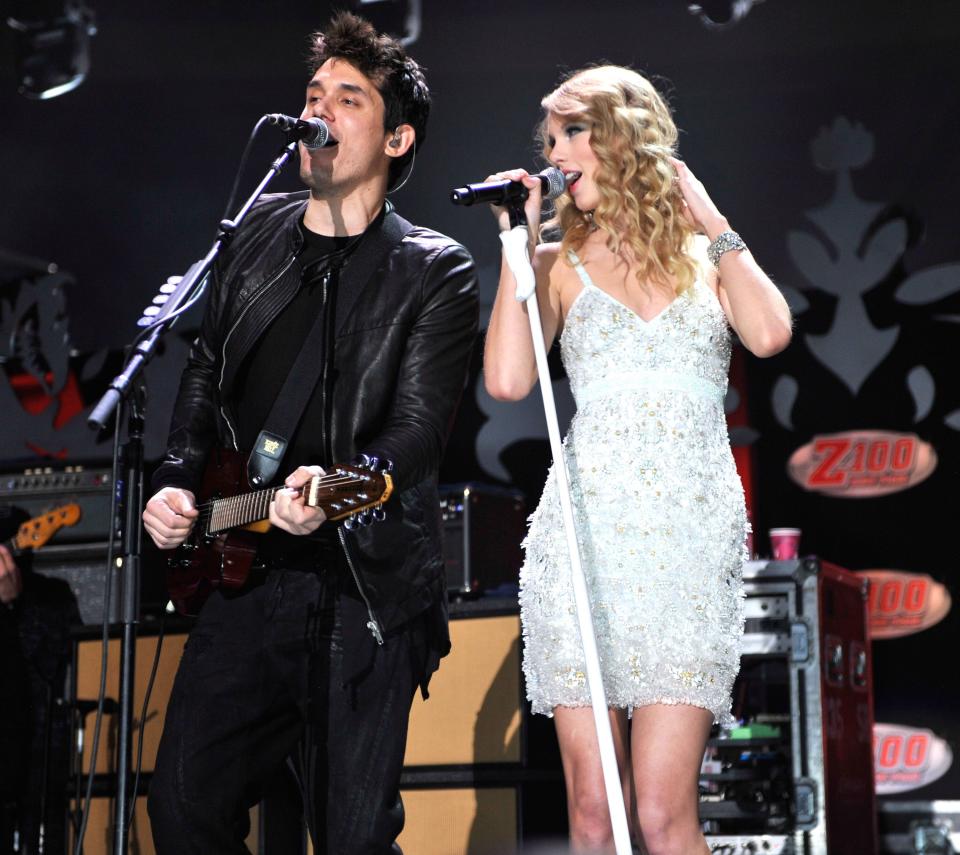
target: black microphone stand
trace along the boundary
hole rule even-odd
[[[114,489],[125,490],[122,546],[120,600],[122,607],[123,634],[121,648],[119,697],[120,701],[116,785],[117,796],[114,832],[114,855],[127,855],[129,840],[130,802],[137,795],[129,793],[132,750],[133,713],[133,691],[135,667],[136,627],[139,621],[141,529],[140,515],[142,506],[144,397],[138,378],[155,351],[158,342],[179,316],[198,300],[205,289],[208,276],[222,247],[234,234],[251,208],[273,178],[281,171],[297,148],[296,141],[285,146],[264,177],[233,219],[222,220],[211,248],[203,258],[193,264],[170,294],[162,292],[153,301],[163,307],[149,320],[149,334],[138,339],[122,372],[114,379],[88,418],[88,425],[95,430],[103,430],[114,411],[125,400],[129,406],[127,439],[122,452],[125,463],[124,479]]]

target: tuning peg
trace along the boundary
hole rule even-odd
[[[386,514],[382,507],[378,506],[372,510],[372,514],[373,520],[377,522],[383,522],[386,518]]]
[[[391,472],[394,467],[393,460],[385,459],[363,453],[359,453],[352,461],[354,466],[376,472]]]
[[[160,308],[157,306],[151,305],[146,307],[143,311],[143,317],[151,317],[155,316],[160,313]]]
[[[369,526],[372,522],[372,517],[369,511],[363,511],[358,514],[358,524],[364,527]]]
[[[160,293],[164,293],[169,294],[176,290],[177,285],[182,281],[183,277],[178,275],[174,275],[167,278],[166,282],[160,286]]]
[[[370,456],[365,453],[359,453],[352,461],[355,466],[365,469],[374,469],[377,462],[378,458]]]
[[[161,292],[155,296],[152,301],[153,304],[162,305],[168,301],[169,295]]]
[[[354,531],[357,527],[357,523],[355,520],[354,516],[349,516],[344,520],[343,524],[345,529],[349,531]]]

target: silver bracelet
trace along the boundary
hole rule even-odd
[[[728,230],[717,236],[709,245],[707,249],[707,254],[710,261],[715,268],[718,268],[720,257],[729,250],[744,250],[748,247],[739,234],[734,231]]]

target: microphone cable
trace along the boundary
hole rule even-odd
[[[132,832],[134,820],[137,796],[141,775],[144,740],[149,704],[156,678],[165,634],[166,609],[161,615],[153,661],[144,697],[139,723],[139,737],[135,767],[135,772],[126,827]]]
[[[243,151],[226,206],[223,214],[221,220],[230,218],[231,212],[235,203],[236,196],[239,188],[239,183],[248,159],[253,143],[262,128],[269,122],[266,114],[258,120],[249,136]]]
[[[115,412],[112,471],[111,478],[111,498],[109,515],[108,548],[107,562],[104,583],[104,599],[101,642],[101,669],[89,770],[82,806],[77,805],[81,813],[80,827],[74,845],[74,855],[83,855],[83,844],[89,818],[105,702],[109,643],[110,605],[114,571],[115,522],[117,517],[118,505],[119,451],[122,407],[116,407]],[[76,774],[82,776],[82,765],[83,757],[81,755]]]

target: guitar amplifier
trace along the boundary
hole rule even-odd
[[[111,469],[66,464],[22,469],[16,472],[0,473],[0,539],[11,536],[22,523],[32,518],[42,517],[53,509],[74,505],[79,507],[79,519],[57,527],[48,540],[18,559],[31,573],[47,578],[45,583],[38,582],[47,596],[70,596],[75,602],[80,622],[84,624],[100,624],[104,613],[104,581],[111,529],[118,529],[110,524],[111,486]],[[160,612],[166,599],[160,573],[141,572],[141,605],[143,612]],[[119,574],[114,578],[108,612],[111,623],[120,620]]]
[[[0,529],[12,531],[26,519],[37,516],[55,507],[71,503],[79,505],[82,514],[76,524],[59,529],[49,543],[42,547],[45,557],[77,557],[105,553],[110,535],[111,470],[107,468],[87,468],[81,465],[64,465],[27,468],[20,471],[0,474]]]
[[[517,586],[522,557],[521,543],[527,530],[524,495],[518,491],[477,483],[440,485],[439,491],[444,535],[444,553],[448,590],[455,594],[477,594],[505,585]]]

